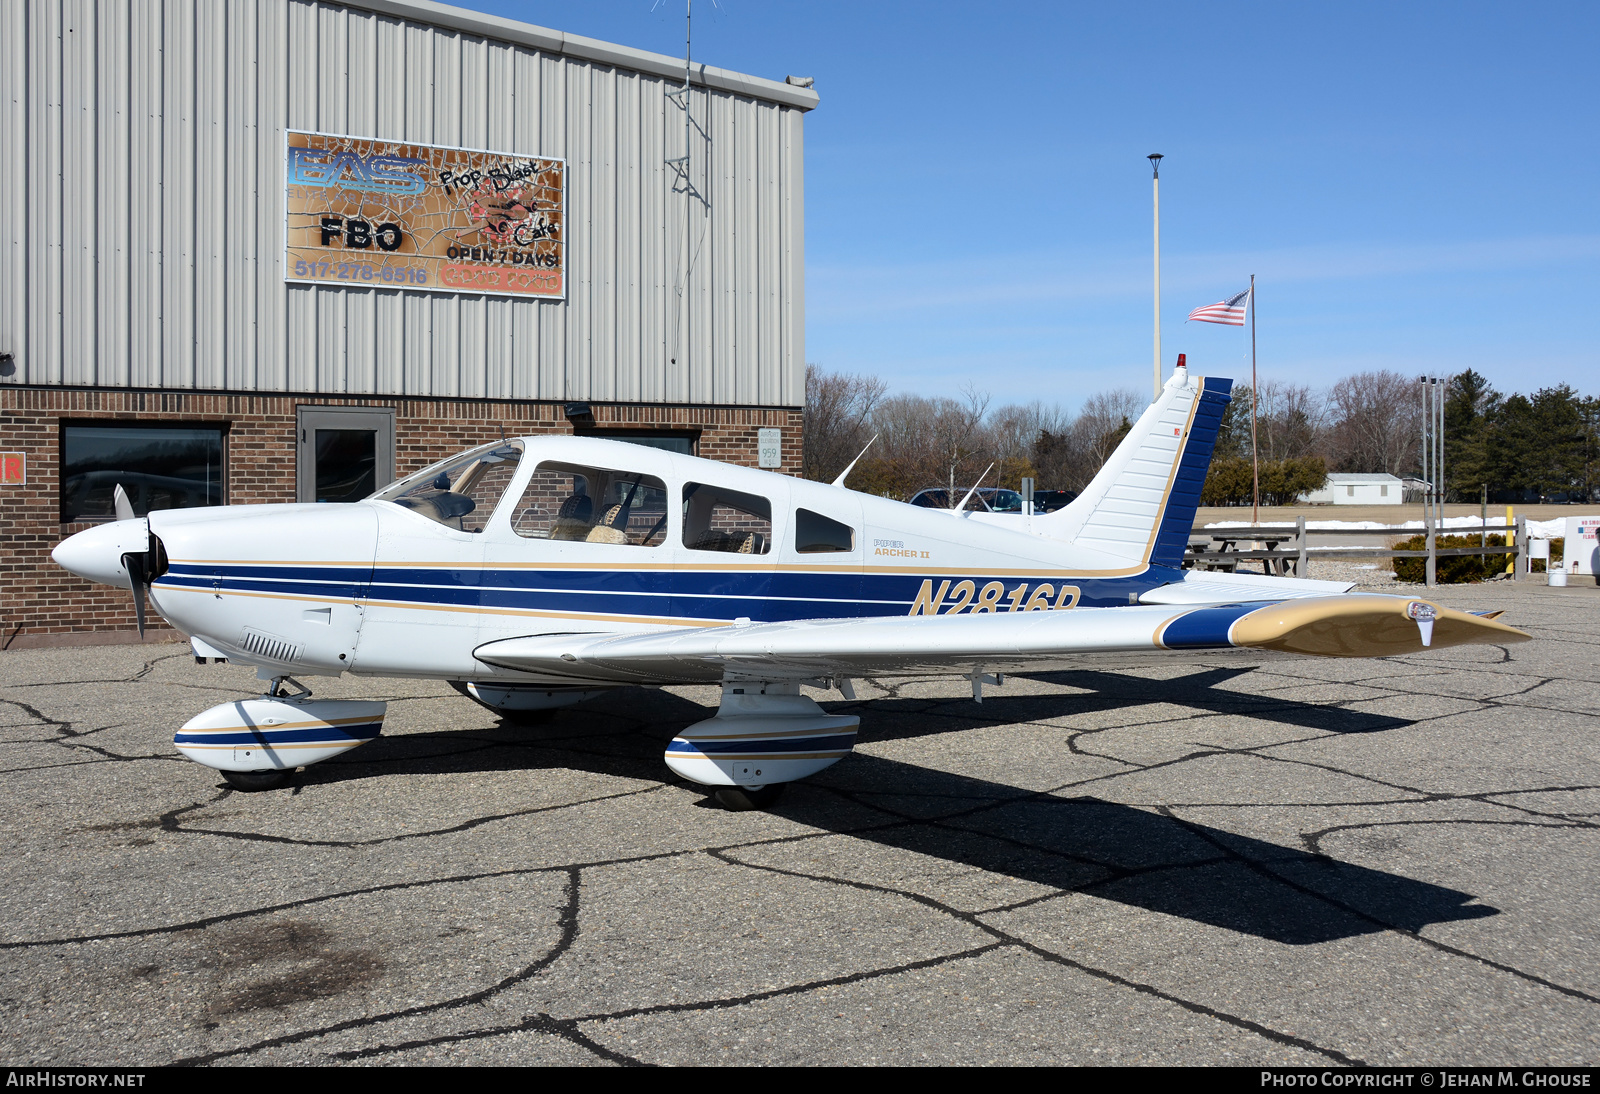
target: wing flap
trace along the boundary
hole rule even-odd
[[[1348,592],[1354,583],[1271,576],[1260,574],[1219,572],[1200,574],[1194,571],[1187,571],[1184,579],[1151,589],[1140,596],[1140,603],[1180,606],[1222,605],[1249,600],[1274,601],[1335,595]]]

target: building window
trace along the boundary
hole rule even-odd
[[[1355,489],[1354,485],[1347,485],[1347,497],[1355,497]]]
[[[580,430],[576,435],[596,439],[621,441],[683,455],[694,456],[698,433],[677,433],[661,431],[633,431],[604,429],[604,430]]]
[[[223,429],[221,425],[203,426],[63,425],[61,429],[60,520],[66,522],[115,518],[114,491],[121,484],[137,516],[143,516],[154,510],[223,505],[224,501]]]
[[[1384,497],[1388,496],[1388,484],[1384,484],[1380,486],[1380,496]]]

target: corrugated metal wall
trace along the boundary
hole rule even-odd
[[[376,12],[299,0],[14,0],[1,4],[0,205],[6,224],[0,271],[0,348],[17,356],[11,383],[794,406],[804,402],[802,109],[703,87],[692,89],[691,181],[703,201],[686,202],[670,158],[683,154],[683,116],[664,78]],[[561,157],[568,161],[566,302],[285,284],[283,280],[284,129],[308,130]],[[682,362],[680,283],[686,209],[692,246],[687,367]]]

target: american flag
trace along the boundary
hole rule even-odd
[[[1249,302],[1250,292],[1246,290],[1227,300],[1195,309],[1188,315],[1188,320],[1239,326],[1244,325]]]

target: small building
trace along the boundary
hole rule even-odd
[[[1304,504],[1361,505],[1401,505],[1403,498],[1403,482],[1399,477],[1384,473],[1329,473],[1325,487],[1301,496],[1298,500]]]

